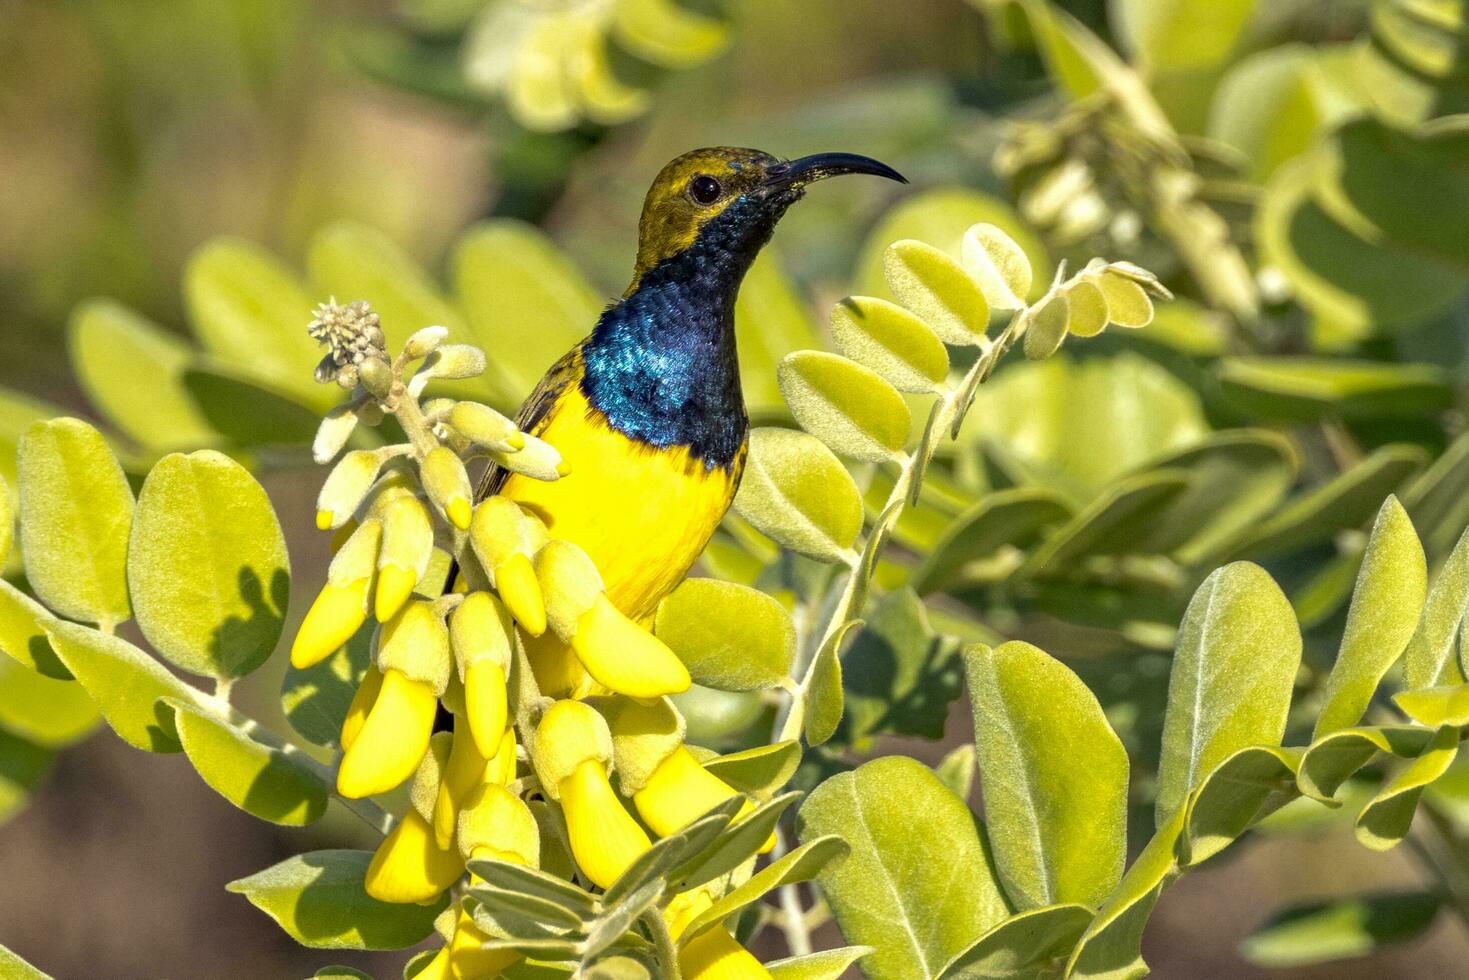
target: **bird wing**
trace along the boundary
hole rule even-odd
[[[582,377],[584,367],[582,353],[583,344],[579,343],[560,358],[546,373],[522,405],[516,419],[519,430],[538,436],[547,424],[553,408],[563,392]],[[499,491],[510,472],[492,462],[481,476],[474,497],[475,501],[483,500]]]

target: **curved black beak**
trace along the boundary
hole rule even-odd
[[[849,153],[834,152],[810,155],[769,167],[764,184],[773,188],[800,188],[810,183],[830,177],[847,174],[868,174],[882,177],[906,184],[907,180],[893,168],[869,157]]]

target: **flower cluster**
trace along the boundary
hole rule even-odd
[[[466,871],[469,861],[490,860],[540,868],[544,851],[554,848],[575,864],[571,879],[601,890],[609,887],[659,838],[671,836],[739,793],[700,764],[701,750],[684,745],[684,722],[667,696],[689,689],[690,673],[665,644],[609,601],[595,563],[573,543],[553,537],[539,517],[501,495],[475,502],[467,467],[478,460],[538,479],[556,480],[570,473],[557,451],[485,404],[444,398],[420,400],[429,379],[473,377],[485,367],[483,352],[447,343],[443,328],[421,329],[391,361],[375,315],[361,303],[319,309],[312,333],[330,345],[331,379],[340,383],[348,367],[357,381],[350,400],[324,420],[314,448],[319,462],[340,456],[317,500],[317,527],[339,535],[326,582],[299,628],[291,649],[292,666],[304,670],[328,658],[373,620],[370,662],[343,721],[335,790],[349,800],[384,794],[408,783],[410,804],[373,856],[364,884],[371,897],[390,903],[426,903],[453,889],[458,900],[444,946],[419,977],[490,977],[521,956],[464,895],[482,882]],[[723,927],[701,930],[678,954],[684,976],[768,976]],[[671,935],[709,906],[722,891],[719,880],[667,898],[664,916]],[[342,452],[360,424],[372,425],[394,415],[409,441]],[[453,720],[448,731],[435,731],[444,712]]]

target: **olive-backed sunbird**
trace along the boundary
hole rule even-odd
[[[843,174],[871,174],[906,183],[894,169],[868,157],[829,152],[786,161],[754,149],[719,147],[693,150],[667,163],[654,180],[642,209],[635,269],[626,293],[603,312],[590,335],[552,365],[519,411],[518,425],[558,449],[570,474],[550,483],[491,468],[480,481],[475,500],[499,493],[540,517],[552,536],[577,544],[597,564],[610,601],[632,620],[646,621],[691,568],[729,508],[743,473],[748,427],[736,356],[734,306],[742,279],[784,213],[814,181]]]

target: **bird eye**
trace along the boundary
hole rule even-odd
[[[702,205],[708,205],[714,203],[719,197],[722,191],[721,183],[712,176],[700,174],[696,176],[690,181],[689,188],[690,195],[695,202]]]

